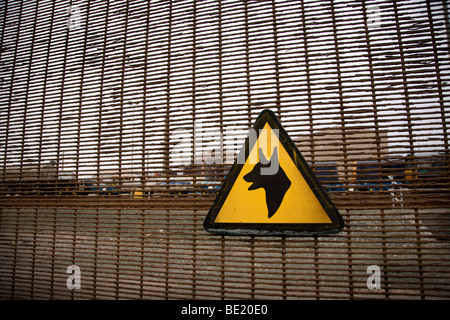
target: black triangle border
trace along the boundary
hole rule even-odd
[[[236,159],[204,221],[203,227],[207,232],[224,235],[247,235],[270,236],[310,236],[332,234],[340,232],[344,227],[344,222],[339,212],[297,148],[278,120],[275,114],[270,109],[265,109],[258,116],[253,127],[256,131],[259,138],[259,130],[268,122],[271,127],[279,130],[279,140],[301,173],[326,213],[327,213],[332,223],[275,224],[257,223],[214,223],[217,216],[244,165],[245,164],[238,164]],[[242,148],[239,153],[245,152],[246,159],[255,144],[250,145],[248,135]]]

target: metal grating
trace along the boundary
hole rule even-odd
[[[450,78],[448,5],[443,1],[410,0],[406,1],[137,1],[16,1],[0,2],[1,47],[0,124],[0,299],[261,299],[338,298],[349,299],[450,298],[450,228],[449,83]],[[343,232],[329,237],[239,237],[210,235],[203,230],[202,222],[248,131],[261,109],[271,108],[319,178],[347,224]],[[69,288],[70,266],[79,267],[81,288]],[[370,287],[371,265],[380,270],[379,287]]]

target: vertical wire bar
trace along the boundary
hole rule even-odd
[[[122,195],[123,167],[124,166],[123,161],[123,150],[124,142],[123,144],[124,136],[124,111],[126,102],[124,97],[125,91],[125,81],[127,54],[127,41],[128,29],[129,7],[129,0],[126,0],[125,10],[124,14],[125,22],[123,37],[123,50],[121,60],[120,88],[120,95],[119,102],[120,100],[119,113],[119,147],[118,152],[119,154],[118,163],[119,161],[118,179],[117,187],[119,196]],[[121,196],[119,202],[123,199]]]
[[[170,234],[169,236],[170,230],[170,210],[166,210],[166,228],[165,233],[166,231],[165,244],[165,288],[164,297],[167,301],[170,297],[169,296],[169,290],[170,284],[169,286],[170,274]]]
[[[21,18],[23,14],[23,0],[20,1],[19,18],[17,24],[16,39],[14,47],[14,57],[12,61],[11,80],[10,84],[8,100],[7,104],[6,127],[4,149],[4,157],[3,166],[4,176],[6,176],[7,169],[8,155],[8,147],[10,143],[9,138],[10,138],[11,124],[11,116],[13,112],[12,107],[13,96],[14,88],[14,82],[16,75],[16,64],[17,60],[20,34],[20,31],[22,22]],[[20,185],[10,186],[13,195],[17,190],[17,193],[20,193]],[[8,9],[7,5],[5,11],[5,26]],[[16,180],[16,178],[13,172],[12,178]]]
[[[125,76],[126,72],[127,50],[127,41],[129,18],[129,0],[125,1],[125,10],[124,14],[125,22],[124,31],[122,60],[120,80],[120,98],[119,100],[121,104],[119,107],[120,112],[119,117],[120,128],[119,129],[119,170],[117,186],[119,199],[119,203],[122,204],[122,194],[123,190],[122,186],[123,176],[123,152],[124,118],[124,111],[125,100],[124,96],[125,90]],[[119,291],[120,287],[121,241],[122,210],[122,205],[118,212],[117,246],[117,257],[116,264],[117,262],[116,271],[117,269],[116,278],[116,299],[120,299],[120,293]]]
[[[72,244],[72,248],[70,248],[71,252],[71,264],[76,266],[77,262],[77,256],[76,252],[77,244],[77,222],[78,208],[73,209],[73,225]],[[70,290],[70,297],[73,301],[75,298],[75,290]],[[56,215],[60,214],[60,210],[56,211]],[[55,234],[57,237],[57,233],[55,229]]]
[[[31,262],[30,291],[30,299],[33,299],[37,287],[35,276],[38,268],[36,262],[36,257],[38,254],[38,244],[37,246],[38,240],[38,208],[32,208],[34,213],[33,216],[32,226],[33,225],[32,239],[33,250],[32,248]]]
[[[313,239],[314,260],[314,268],[315,288],[315,298],[316,300],[320,299],[320,272],[319,268],[320,266],[319,255],[318,236],[314,236]]]
[[[52,236],[51,243],[52,244],[51,251],[51,262],[50,273],[51,277],[50,292],[50,300],[55,299],[55,287],[57,286],[55,282],[56,281],[55,276],[56,266],[55,268],[56,262],[55,256],[56,254],[57,240],[56,236],[57,230],[57,209],[55,208],[53,209],[49,209],[50,213],[51,212],[50,216],[53,216],[52,219],[53,222],[51,231],[50,231]]]
[[[197,229],[197,211],[198,210],[194,209],[192,218],[193,224],[192,248],[192,256],[193,260],[192,271],[192,297],[195,299],[197,296],[197,271],[198,267],[197,262],[197,244],[198,240]]]
[[[121,219],[122,207],[120,207],[117,211],[117,229],[115,230],[116,236],[115,265],[115,286],[114,291],[113,293],[116,300],[120,299],[120,291],[119,293],[120,285],[120,270],[121,256],[120,258],[121,250]],[[120,193],[120,188],[119,191]]]
[[[166,91],[166,109],[164,121],[164,137],[163,168],[166,181],[165,186],[166,194],[169,194],[169,153],[170,151],[169,147],[170,112],[171,86],[170,82],[171,76],[172,41],[172,31],[173,17],[172,13],[173,1],[169,0],[169,11],[168,13],[169,17],[168,34],[167,41],[168,39],[167,68]],[[165,288],[165,299],[169,299],[169,284],[170,274],[169,270],[170,264],[169,256],[170,250],[170,210],[166,210],[166,229],[165,250],[166,254],[165,263],[166,267]]]
[[[28,62],[28,67],[26,79],[25,90],[25,97],[23,113],[23,120],[21,136],[22,136],[21,148],[20,163],[20,176],[23,184],[25,184],[27,189],[30,188],[30,195],[33,196],[37,190],[40,181],[40,165],[37,169],[37,172],[31,173],[30,177],[31,181],[27,181],[24,176],[24,156],[26,149],[27,141],[26,143],[27,127],[27,118],[29,115],[29,97],[31,77],[31,73],[33,61],[33,49],[35,44],[36,34],[36,29],[38,10],[38,2],[36,5],[34,12],[31,35],[31,45],[29,53]]]
[[[90,7],[90,0],[87,0],[86,9],[86,14],[83,44],[82,47],[83,49],[81,53],[82,57],[81,66],[81,72],[79,88],[79,95],[77,121],[77,137],[76,148],[75,171],[75,180],[79,182],[80,172],[80,152],[81,142],[82,120],[83,102],[84,100],[83,95],[84,91],[84,87],[86,63],[87,42],[89,26],[89,22],[90,14],[89,15]],[[68,186],[70,191],[71,188],[70,183]],[[63,177],[65,177],[65,173],[63,171]]]
[[[197,66],[198,62],[197,51],[197,1],[195,0],[193,1],[192,32],[192,91],[192,103],[193,125],[193,129],[195,126],[195,122],[197,115]],[[193,190],[197,189],[197,174],[193,174]],[[197,196],[196,192],[194,192],[193,199],[194,203],[194,207],[195,207]],[[195,163],[195,154],[193,160],[194,168],[196,168]]]
[[[148,53],[150,49],[149,41],[150,35],[149,24],[150,26],[151,17],[150,10],[151,6],[150,1],[148,1],[146,11],[145,38],[144,53],[143,86],[143,94],[142,135],[141,167],[141,189],[142,199],[146,198],[146,182],[149,176],[148,168],[146,168],[146,164],[147,134],[147,116],[148,118],[147,110],[148,88],[148,78],[147,76],[149,71],[148,64]]]
[[[105,99],[104,101],[105,93],[105,69],[107,52],[109,18],[110,14],[110,0],[106,0],[106,8],[104,13],[105,17],[105,26],[103,35],[100,78],[98,115],[97,155],[96,153],[96,179],[91,185],[91,190],[84,191],[86,194],[94,192],[96,196],[100,196],[100,174],[102,169],[101,165],[103,122]],[[97,300],[99,292],[98,288],[99,284],[97,280],[99,273],[99,248],[100,244],[99,239],[100,210],[98,206],[95,209],[95,244],[93,278],[93,298]],[[87,186],[85,183],[85,189]]]
[[[100,232],[99,228],[100,220],[100,211],[98,206],[93,210],[95,213],[95,217],[94,228],[95,232],[94,241],[94,251],[93,256],[94,254],[93,271],[93,285],[92,290],[93,288],[92,298],[94,299],[98,299],[98,290],[97,288],[99,284],[98,280],[99,270],[99,249],[100,245],[99,236]]]
[[[222,1],[217,2],[218,6],[218,39],[219,43],[218,50],[219,68],[218,72],[219,88],[219,104],[221,115],[221,132],[223,138],[223,118],[222,120],[223,115],[222,111],[223,107],[223,68],[222,63],[223,63],[222,59],[223,51],[222,53],[223,48],[222,35],[223,26],[222,15]],[[221,250],[221,260],[220,258],[221,263],[220,267],[221,279],[221,283],[220,287],[221,291],[221,299],[224,299],[225,280],[224,274],[225,276],[225,269],[224,262],[223,258],[225,253],[224,251],[225,245],[225,236],[221,234],[220,238]]]
[[[143,84],[143,97],[142,142],[141,175],[141,189],[142,199],[146,199],[147,197],[146,193],[151,191],[146,189],[146,181],[149,181],[149,168],[146,168],[147,144],[147,116],[148,82],[148,55],[150,48],[149,44],[150,32],[149,28],[151,19],[151,4],[148,0],[146,10],[145,39],[144,67]],[[141,247],[140,268],[141,272],[140,279],[140,298],[143,299],[144,295],[145,254],[146,236],[145,230],[146,226],[146,210],[142,208],[141,212],[142,226]]]
[[[11,295],[12,299],[15,299],[16,295],[16,290],[17,290],[16,286],[17,276],[18,262],[19,250],[18,246],[19,242],[19,225],[20,220],[19,219],[20,215],[19,212],[19,208],[15,208],[17,213],[14,217],[15,217],[14,230],[14,237],[13,244],[14,246],[12,264],[12,282]],[[14,211],[13,209],[10,211]]]
[[[421,232],[420,230],[419,209],[415,207],[414,212],[415,230],[417,250],[417,259],[419,278],[418,276],[420,291],[420,297],[423,301],[425,298],[425,292],[424,279],[423,264],[422,245]]]
[[[342,149],[343,153],[344,173],[344,180],[347,185],[349,181],[347,141],[346,122],[343,91],[343,84],[341,66],[341,62],[339,45],[339,41],[337,32],[337,22],[334,3],[332,0],[330,3],[331,16],[333,28],[332,27],[333,35],[333,41],[336,58],[337,82],[338,93],[339,99],[340,119],[342,135]],[[351,232],[352,231],[348,230],[348,246],[349,284],[349,296],[351,300],[354,295],[353,289],[354,289],[353,265],[352,250],[352,237]],[[348,189],[346,187],[345,195]],[[348,225],[347,228],[351,228]]]
[[[301,16],[302,26],[301,30],[303,41],[303,45],[305,64],[306,87],[307,93],[307,106],[308,114],[309,132],[310,130],[309,138],[309,142],[311,163],[314,168],[315,164],[315,145],[313,132],[314,132],[313,112],[312,101],[311,79],[310,72],[310,60],[308,44],[308,38],[306,26],[306,19],[304,1],[302,0],[301,3]]]
[[[69,28],[66,28],[66,33],[64,47],[65,48],[63,56],[63,68],[61,73],[62,77],[61,82],[59,102],[57,131],[56,153],[57,177],[59,176],[61,168],[61,152],[63,155],[62,161],[64,161],[64,154],[61,150],[62,136],[62,127],[63,115],[64,103],[65,97],[64,97],[67,68],[67,56],[70,33]],[[55,186],[55,195],[59,195],[59,189],[58,180],[57,178],[54,184]],[[69,8],[72,4],[72,0],[69,4]]]
[[[365,1],[362,2],[362,7],[364,31],[366,46],[367,56],[369,67],[370,80],[371,94],[371,102],[373,109],[374,124],[376,143],[376,154],[378,166],[379,174],[383,174],[379,177],[380,191],[382,188],[383,180],[388,177],[383,177],[384,171],[382,167],[381,146],[381,139],[379,129],[379,122],[378,115],[379,113],[377,103],[375,85],[375,79],[373,65],[373,61],[372,57],[373,53],[371,48],[370,35],[368,27],[367,7]],[[384,224],[384,220],[382,223]]]
[[[145,277],[144,279],[145,271],[145,255],[146,235],[146,231],[145,233],[146,225],[146,212],[144,208],[143,207],[140,211],[141,225],[141,237],[140,235],[141,240],[139,254],[140,262],[139,260],[140,265],[139,268],[140,272],[139,277],[139,299],[144,299],[144,289]],[[142,196],[144,199],[144,196],[142,192]],[[147,9],[148,11],[149,9],[149,5]]]
[[[48,88],[47,86],[49,81],[48,67],[44,69],[44,80],[43,85],[41,106],[40,121],[40,125],[38,147],[38,169],[40,173],[42,162],[42,153],[44,141],[44,124],[45,106]],[[49,32],[49,38],[47,44],[45,61],[45,65],[49,65],[53,31],[54,25],[53,20],[54,22],[55,3],[53,0],[50,15],[50,19],[53,23],[50,23]],[[42,185],[42,192],[46,195],[51,187],[47,185]],[[56,166],[59,164],[55,164]],[[54,169],[57,170],[57,168]]]
[[[192,112],[193,130],[195,131],[196,108],[197,106],[197,93],[196,89],[197,85],[196,77],[197,69],[197,7],[197,2],[198,1],[194,0],[192,4],[193,8],[192,9],[193,13],[192,20],[193,35],[192,36],[192,46],[193,50],[192,55]],[[193,266],[192,270],[193,276],[193,285],[192,289],[194,299],[196,296],[197,272],[197,259],[196,255],[197,231],[195,224],[197,216],[197,211],[194,209],[193,219],[194,223],[193,238]],[[193,178],[193,184],[192,189],[194,193],[193,198],[193,208],[197,208],[196,204],[197,194],[197,180],[196,178],[197,174],[194,174],[192,178]],[[192,163],[194,168],[196,168],[195,161],[195,155],[193,151],[193,159]]]
[[[100,182],[101,178],[102,144],[103,120],[104,112],[103,108],[105,104],[105,72],[107,44],[108,42],[108,30],[110,10],[110,2],[111,1],[107,0],[106,4],[105,17],[105,26],[103,39],[102,50],[101,70],[100,75],[100,86],[99,91],[100,99],[98,109],[99,118],[98,121],[97,149],[96,162],[97,160],[96,167],[97,167],[96,180],[92,185],[97,196],[99,196],[101,187]],[[94,190],[90,190],[91,193]]]
[[[309,128],[310,132],[309,137],[310,155],[312,167],[315,165],[315,151],[314,128],[313,116],[312,95],[311,83],[310,66],[310,62],[308,38],[307,30],[306,25],[306,10],[305,5],[303,0],[301,0],[300,4],[301,8],[301,15],[302,27],[301,29],[303,41],[303,46],[305,61],[305,68],[306,80],[307,94],[308,116]],[[317,237],[313,237],[314,263],[315,291],[315,298],[318,299],[319,297],[320,284],[319,279],[319,274],[318,267],[319,269],[318,258],[318,241]]]
[[[251,70],[250,65],[250,55],[249,32],[249,19],[248,4],[246,0],[244,3],[244,16],[245,38],[245,56],[246,74],[247,96],[246,94],[247,100],[247,115],[248,129],[250,129],[252,124],[251,109],[251,79],[250,74]]]
[[[220,294],[220,299],[223,300],[225,299],[225,251],[225,237],[226,236],[222,235],[220,245],[221,245],[220,252],[220,260],[219,258],[220,264],[220,284],[221,282],[220,289],[221,289]]]
[[[246,82],[247,88],[246,92],[247,104],[247,119],[248,129],[250,129],[252,125],[252,120],[251,111],[252,101],[251,86],[250,47],[249,39],[250,37],[249,33],[250,29],[249,22],[249,16],[248,3],[246,0],[244,3],[244,15],[245,37],[245,48]],[[255,286],[256,288],[255,279],[256,268],[255,259],[255,245],[254,236],[250,236],[250,243],[251,265],[251,298],[253,299],[255,296]]]
[[[372,46],[370,38],[370,34],[368,26],[368,17],[366,1],[362,1],[362,8],[365,40],[366,44],[367,56],[369,67],[371,95],[373,109],[373,113],[375,129],[376,146],[377,154],[377,158],[378,166],[381,173],[382,171],[381,146],[381,141],[379,129],[379,121],[378,117],[379,111],[378,111],[376,95],[375,82],[374,68],[372,56]],[[383,263],[387,266],[386,228],[385,229],[386,222],[385,217],[385,213],[384,209],[381,209],[380,214],[381,219],[380,220],[381,224],[382,242],[381,241],[382,249]],[[390,297],[389,296],[389,285],[382,285],[382,288],[384,288],[386,298]],[[387,270],[383,270],[384,278],[384,284],[388,284],[388,275]],[[381,178],[380,184],[382,184],[382,180]]]
[[[282,124],[281,115],[281,96],[280,73],[279,57],[278,40],[278,26],[277,21],[275,0],[271,0],[271,9],[272,29],[274,52],[275,81],[276,93],[276,112],[278,119]],[[281,240],[282,245],[281,250],[282,287],[282,296],[285,300],[287,295],[286,287],[287,280],[286,277],[286,237],[282,235]]]
[[[61,160],[60,162],[61,155],[62,133],[63,110],[64,108],[64,96],[66,79],[67,71],[67,56],[70,33],[69,29],[67,26],[64,41],[64,49],[63,60],[61,74],[62,77],[60,90],[58,111],[57,118],[57,124],[56,161],[57,171],[56,180],[54,184],[54,188],[55,196],[58,196],[59,185],[57,184],[58,180],[57,178],[61,169]],[[55,278],[56,250],[57,214],[57,209],[53,209],[53,223],[51,232],[53,238],[51,243],[53,244],[52,248],[51,257],[51,273],[52,277],[50,299],[53,299],[55,296],[55,287],[58,287],[55,283]],[[72,6],[72,2],[71,0],[68,7]]]
[[[251,284],[250,295],[251,299],[255,299],[256,283],[255,284],[256,280],[255,278],[256,276],[256,271],[255,252],[255,239],[252,235],[252,237],[250,237],[250,245],[251,265]]]
[[[396,0],[392,2],[393,7],[395,24],[396,36],[398,42],[401,68],[402,84],[404,98],[405,104],[405,110],[407,121],[407,130],[408,134],[409,150],[410,154],[409,156],[409,160],[412,170],[411,174],[412,178],[412,192],[413,198],[412,200],[414,204],[416,203],[417,191],[417,162],[416,158],[414,145],[413,140],[414,140],[413,133],[411,115],[411,111],[410,96],[407,79],[407,75],[408,75],[406,66],[404,48],[403,39],[400,24],[400,20],[398,6]]]
[[[417,195],[417,162],[414,145],[413,141],[414,141],[412,125],[411,112],[410,95],[408,85],[408,74],[405,60],[405,56],[403,40],[401,28],[400,23],[400,19],[398,6],[396,0],[393,1],[396,34],[399,46],[400,59],[401,63],[403,92],[405,101],[406,117],[407,115],[408,133],[409,147],[411,159],[413,184],[413,195],[414,205],[416,205]],[[420,234],[416,234],[416,242],[418,258],[420,261],[418,261],[419,274],[422,274],[421,266],[421,256],[419,247],[420,238]],[[415,208],[414,215],[414,222],[416,229],[420,222],[418,216],[417,212],[417,208]],[[419,232],[417,229],[415,232]]]
[[[219,95],[218,99],[219,105],[219,125],[220,137],[221,141],[220,141],[222,153],[222,166],[220,171],[220,175],[219,179],[213,179],[218,180],[222,182],[225,174],[223,169],[226,168],[226,163],[225,140],[224,120],[223,103],[223,70],[222,51],[223,47],[222,38],[222,10],[221,3],[219,0],[218,5],[218,26],[219,24],[218,31],[218,75]]]
[[[169,0],[169,20],[167,42],[168,40],[167,67],[166,92],[166,104],[164,122],[164,138],[163,144],[164,148],[163,155],[163,170],[165,178],[165,193],[168,194],[169,192],[169,173],[170,175],[169,166],[169,151],[170,153],[169,145],[170,135],[169,137],[170,123],[170,114],[171,92],[171,83],[170,85],[171,77],[171,70],[172,48],[172,25],[173,21],[172,12],[172,0]]]
[[[275,76],[276,98],[276,107],[278,119],[281,123],[281,107],[280,72],[279,60],[278,39],[278,30],[276,13],[276,9],[275,0],[271,0],[271,9],[272,31],[273,38],[274,54],[274,60]]]
[[[6,124],[5,129],[6,127],[5,134],[4,146],[3,165],[3,169],[1,175],[3,183],[7,180],[6,167],[7,152],[8,140],[10,120],[11,106],[11,95],[9,95],[9,106],[7,109]],[[3,24],[1,28],[0,42],[0,61],[2,58],[3,50],[5,35],[6,23],[8,11],[8,3],[6,0],[4,3],[4,9]],[[15,68],[13,64],[12,70],[13,76]],[[12,89],[12,81],[13,77],[12,75],[11,82],[11,93]],[[0,196],[6,195],[2,193],[4,192],[0,192]],[[15,50],[15,54],[17,54],[17,50]],[[15,59],[14,58],[13,63],[14,63]],[[5,189],[5,193],[7,192]]]
[[[86,18],[84,34],[82,55],[81,70],[80,82],[79,87],[79,95],[77,119],[77,137],[76,148],[75,171],[75,181],[79,181],[80,173],[80,152],[81,142],[82,120],[83,91],[84,87],[85,73],[86,66],[87,38],[89,28],[90,8],[90,0],[87,0],[86,9]],[[76,253],[77,243],[77,229],[78,209],[74,209],[74,214],[73,238],[72,257],[72,264],[75,265],[77,264],[77,257]],[[63,181],[62,187],[68,189],[67,195],[71,194],[75,190],[70,190],[73,188],[70,183]],[[75,299],[75,290],[70,290],[71,299]],[[64,172],[62,172],[62,177],[65,178],[66,176]],[[59,175],[57,179],[59,183]]]
[[[388,253],[388,249],[387,245],[388,237],[386,229],[386,222],[385,224],[386,218],[386,213],[384,209],[381,209],[381,218],[382,222],[383,222],[381,227],[382,241],[382,249],[383,265],[386,266],[388,265],[388,259],[387,255]],[[381,287],[384,288],[385,296],[388,299],[390,295],[389,276],[389,274],[387,268],[384,268],[383,273],[382,271],[384,281],[383,282]]]
[[[282,300],[286,300],[288,296],[287,291],[287,282],[288,284],[287,275],[287,260],[286,255],[287,257],[286,248],[286,236],[282,236],[281,239],[281,262],[282,268],[281,266],[282,276]]]

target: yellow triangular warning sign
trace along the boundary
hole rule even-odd
[[[312,235],[339,232],[343,227],[343,221],[339,213],[316,178],[292,141],[284,130],[271,110],[264,110],[259,116],[250,132],[240,153],[237,158],[204,222],[204,226],[207,231],[215,233],[234,235]]]

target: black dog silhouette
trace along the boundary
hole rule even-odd
[[[260,188],[264,188],[266,195],[266,202],[268,210],[268,218],[271,218],[276,212],[280,206],[287,191],[291,187],[291,182],[284,171],[279,164],[279,159],[277,149],[277,147],[275,147],[270,161],[266,159],[261,148],[259,150],[259,161],[249,173],[244,176],[244,180],[247,182],[252,182],[252,184],[247,190],[254,190]],[[260,174],[263,168],[267,169],[274,165],[279,167],[273,174]]]

